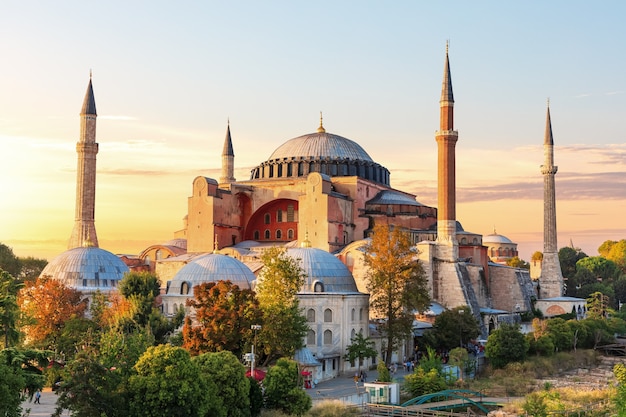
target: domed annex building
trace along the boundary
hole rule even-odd
[[[505,236],[498,234],[495,231],[491,234],[484,236],[483,243],[487,248],[488,255],[491,261],[495,263],[506,265],[507,261],[519,255],[517,249],[517,244],[513,242]]]

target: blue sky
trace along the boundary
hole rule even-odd
[[[519,244],[523,258],[542,248],[541,162],[546,100],[550,99],[556,149],[559,247],[572,242],[592,255],[603,240],[626,238],[626,142],[623,126],[626,114],[626,30],[623,22],[625,2],[542,1],[514,2],[350,1],[130,2],[25,1],[4,3],[0,19],[0,57],[0,140],[5,150],[0,156],[0,241],[13,247],[18,254],[50,257],[63,250],[72,227],[78,117],[91,68],[98,111],[98,177],[96,221],[101,246],[114,252],[136,252],[150,243],[165,241],[181,226],[192,179],[197,175],[217,176],[227,119],[231,120],[238,179],[245,179],[251,168],[266,158],[284,141],[315,130],[322,110],[326,130],[359,142],[375,160],[391,170],[392,186],[415,193],[419,202],[436,206],[436,146],[433,133],[438,127],[438,105],[446,42],[450,40],[450,57],[455,98],[455,125],[460,137],[457,147],[457,215],[467,230],[487,234],[495,228]]]

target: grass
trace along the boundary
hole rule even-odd
[[[337,400],[328,400],[315,404],[303,417],[355,417],[361,415],[359,407],[350,407]],[[287,417],[287,415],[277,410],[263,410],[261,413],[261,417]]]

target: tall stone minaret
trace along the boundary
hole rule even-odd
[[[234,153],[233,149],[229,121],[228,123],[227,130],[223,149],[222,158],[222,174],[220,178],[220,184],[227,184],[235,182],[236,180],[234,176]]]
[[[563,296],[563,279],[558,256],[556,218],[555,179],[555,175],[558,171],[558,167],[554,165],[554,154],[553,150],[554,146],[551,122],[549,103],[548,102],[544,143],[544,163],[541,167],[541,172],[544,179],[544,246],[541,276],[539,281],[540,287],[540,298],[548,298]]]
[[[91,74],[80,115],[81,119],[80,130],[80,138],[76,146],[78,156],[77,173],[76,196],[75,222],[68,246],[69,249],[86,246],[93,246],[98,247],[98,240],[94,224],[95,204],[96,162],[96,156],[98,152],[98,143],[96,143],[96,122],[97,114],[91,78]]]
[[[437,237],[439,243],[450,246],[451,250],[448,256],[444,256],[450,260],[455,261],[458,257],[458,244],[456,238],[456,208],[455,185],[455,146],[458,139],[458,132],[454,130],[454,101],[448,52],[448,45],[446,45],[446,53],[440,103],[440,128],[436,135],[436,139],[438,146],[438,204]]]

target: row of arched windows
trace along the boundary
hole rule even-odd
[[[275,240],[279,240],[283,239],[283,231],[279,229],[275,231]],[[272,238],[270,229],[266,229],[263,234],[264,239],[268,240]],[[287,232],[287,239],[289,240],[293,240],[294,238],[294,230],[292,229],[288,229]],[[256,230],[255,230],[253,235],[254,240],[260,240],[260,231]]]
[[[323,333],[323,345],[331,345],[333,342],[333,334],[331,330],[325,330]],[[307,345],[317,345],[316,336],[316,332],[310,329],[307,333]],[[351,334],[351,338],[354,338],[356,335],[356,330],[352,328]],[[363,335],[363,329],[360,329],[359,333]]]
[[[307,310],[306,318],[307,316],[307,322],[312,323],[316,322],[316,310],[311,308]],[[328,308],[324,310],[324,323],[331,323],[333,320],[333,311]],[[351,321],[355,322],[356,318],[356,310],[354,307],[351,311]],[[359,312],[359,321],[363,321],[364,309],[360,307]]]

